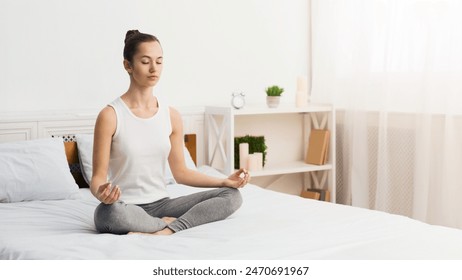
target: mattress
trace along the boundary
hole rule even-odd
[[[93,214],[98,202],[87,189],[80,189],[81,197],[77,199],[46,201],[36,201],[0,204],[1,229],[0,234],[0,259],[36,259],[53,260],[57,259],[86,260],[114,259],[135,260],[231,260],[310,259],[314,260],[367,259],[388,259],[392,260],[413,259],[462,259],[462,230],[426,224],[406,217],[382,212],[308,199],[264,189],[251,184],[242,189],[243,206],[227,219],[199,226],[167,236],[99,234],[94,228]],[[168,188],[170,196],[174,197],[205,190],[172,183]],[[198,170],[210,175],[223,176],[211,167],[205,166]]]

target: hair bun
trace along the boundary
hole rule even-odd
[[[126,32],[126,34],[124,42],[126,44],[128,40],[137,34],[141,34],[140,33],[138,30],[130,30]]]

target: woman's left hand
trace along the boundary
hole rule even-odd
[[[231,174],[226,180],[225,178],[224,186],[228,187],[237,188],[241,188],[245,186],[249,181],[250,180],[250,176],[249,172],[246,169],[242,168]]]

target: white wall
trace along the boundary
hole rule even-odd
[[[124,0],[120,1],[100,0],[73,0],[0,0],[0,112],[39,110],[97,110],[126,90],[128,85],[128,79],[122,66],[123,40],[127,29],[135,29],[158,36],[164,49],[164,73],[154,93],[167,97],[174,106],[201,106],[220,103],[228,104],[231,92],[241,90],[245,92],[249,103],[264,103],[264,88],[275,83],[287,89],[282,102],[294,103],[297,76],[307,74],[308,7],[306,0],[168,0]]]

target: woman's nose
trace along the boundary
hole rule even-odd
[[[155,63],[150,63],[150,70],[149,68],[150,72],[155,72],[156,70],[155,66],[156,68]]]

